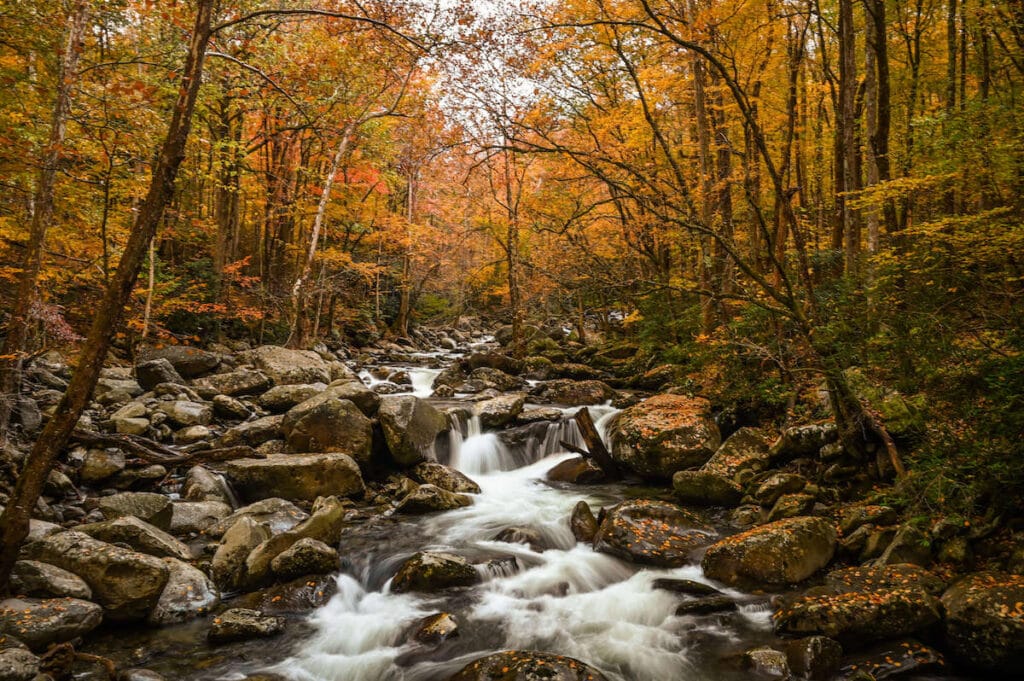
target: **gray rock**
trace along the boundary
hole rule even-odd
[[[135,367],[136,378],[140,385],[148,392],[161,383],[170,383],[183,384],[184,380],[174,367],[172,363],[162,356],[146,361],[139,362]]]
[[[578,381],[566,379],[545,382],[539,389],[538,399],[545,403],[572,406],[584,406],[602,404],[614,398],[616,393],[609,385],[597,380],[590,380]]]
[[[172,517],[172,508],[170,500],[165,496],[157,493],[139,492],[126,492],[100,498],[97,502],[97,507],[106,518],[111,519],[126,516],[133,516],[163,530],[169,529]]]
[[[261,406],[274,413],[284,413],[299,404],[325,391],[327,387],[323,382],[316,384],[306,384],[282,385],[271,388],[260,396],[259,401]]]
[[[457,494],[430,484],[425,484],[419,486],[403,498],[396,507],[396,512],[408,514],[419,514],[451,510],[467,506],[472,504],[472,499],[465,494]]]
[[[87,584],[77,575],[50,564],[29,560],[20,560],[14,564],[10,578],[11,593],[42,598],[55,598],[66,597],[87,600],[93,595]]]
[[[217,394],[232,397],[247,395],[258,395],[269,389],[273,383],[271,379],[264,372],[244,368],[225,373],[208,376],[195,382],[196,387]]]
[[[207,640],[212,644],[218,644],[269,637],[284,631],[285,621],[284,617],[265,616],[257,611],[239,608],[234,608],[224,612],[214,619],[207,636]]]
[[[757,488],[753,494],[754,499],[763,506],[772,506],[782,495],[799,492],[807,486],[807,480],[799,475],[787,473],[775,473],[766,478]]]
[[[600,525],[594,541],[594,549],[632,562],[663,567],[678,567],[695,562],[694,554],[716,538],[717,534],[702,517],[693,512],[671,503],[653,500],[640,499],[624,501],[608,509]]]
[[[707,506],[736,506],[742,498],[743,494],[742,487],[731,478],[715,473],[702,470],[696,471],[677,471],[673,476],[672,480],[674,493],[684,504],[691,504]]]
[[[768,468],[770,461],[768,440],[764,432],[756,428],[745,427],[740,429],[724,441],[711,458],[703,466],[701,470],[728,478],[742,485],[750,478]]]
[[[211,422],[213,414],[212,407],[206,404],[189,400],[177,400],[170,402],[162,402],[157,408],[157,412],[165,414],[170,421],[180,427],[187,427],[197,425],[207,425]]]
[[[169,346],[164,348],[144,350],[140,359],[144,362],[156,359],[166,359],[183,378],[195,378],[212,371],[220,365],[220,358],[215,354],[196,348],[185,346]]]
[[[790,671],[786,654],[767,646],[762,646],[745,652],[743,657],[747,668],[759,676],[786,679],[790,678]]]
[[[142,553],[157,557],[171,557],[186,561],[191,559],[191,553],[187,546],[169,534],[133,516],[125,516],[106,521],[77,526],[76,530],[108,544],[125,544]]]
[[[421,462],[407,471],[412,479],[422,484],[430,484],[452,492],[463,494],[479,494],[481,490],[478,484],[459,471],[435,462]]]
[[[297,418],[289,411],[282,423],[282,431],[292,451],[301,452],[340,452],[348,455],[361,464],[369,463],[373,441],[373,424],[351,401],[331,398],[320,402],[314,408],[305,410]]]
[[[182,561],[171,558],[162,559],[170,571],[170,577],[157,603],[147,618],[147,622],[152,625],[163,626],[183,622],[207,614],[220,603],[220,596],[215,586],[203,572]]]
[[[420,552],[407,559],[401,566],[391,582],[391,590],[397,593],[412,592],[432,592],[459,586],[468,586],[478,583],[481,577],[475,568],[462,557],[452,554],[440,552]]]
[[[8,647],[0,650],[0,681],[31,681],[37,678],[40,668],[40,660],[27,649],[16,647]]]
[[[34,652],[45,651],[50,645],[70,641],[89,633],[103,621],[103,611],[101,607],[88,601],[71,598],[47,599],[11,598],[0,602],[0,632],[13,636],[24,643]]]
[[[249,418],[252,414],[252,409],[239,400],[235,398],[225,395],[217,395],[212,398],[213,409],[216,415],[222,418],[244,420]]]
[[[438,434],[445,430],[448,426],[446,417],[426,402],[413,396],[404,395],[386,398],[378,410],[378,417],[389,449],[394,460],[402,466],[411,466],[426,460],[434,460],[434,443]]]
[[[278,346],[265,345],[239,354],[237,358],[240,362],[252,364],[269,376],[275,385],[327,383],[331,381],[330,370],[326,362],[314,352],[290,349]]]
[[[173,510],[170,531],[177,534],[204,533],[211,527],[232,514],[232,506],[220,501],[185,501],[172,503]]]
[[[225,590],[238,590],[244,582],[246,557],[259,545],[270,538],[271,534],[267,527],[258,523],[250,516],[242,516],[226,531],[220,541],[211,563],[211,575],[218,586]]]
[[[211,429],[206,426],[200,425],[195,425],[177,431],[174,435],[174,442],[177,444],[185,445],[212,439],[213,435]]]
[[[182,498],[188,501],[217,501],[222,503],[231,504],[232,494],[224,478],[219,474],[211,471],[203,466],[198,465],[193,467],[187,472],[181,493]]]
[[[118,450],[91,449],[87,453],[79,473],[81,481],[86,484],[97,484],[112,477],[124,469],[126,464],[124,454]]]
[[[246,445],[254,447],[271,440],[280,437],[282,424],[284,420],[284,415],[273,415],[240,424],[229,429],[222,435],[219,441],[220,446],[227,447]]]
[[[525,650],[497,652],[470,663],[449,679],[449,681],[490,681],[494,679],[505,681],[540,681],[541,679],[553,681],[607,681],[607,678],[596,669],[581,661],[568,657],[547,653]]]
[[[822,423],[791,427],[783,432],[781,436],[771,445],[769,453],[772,458],[795,458],[801,456],[815,455],[826,445],[835,442],[838,438],[838,430],[833,422]]]
[[[145,435],[150,426],[150,421],[145,418],[116,418],[112,420],[115,430],[118,434],[135,435]]]
[[[500,428],[512,422],[522,412],[526,399],[526,393],[511,393],[476,403],[474,407],[475,412],[480,418],[482,426],[486,428]]]
[[[241,459],[228,462],[224,470],[233,486],[244,499],[254,500],[276,497],[297,500],[312,500],[319,496],[337,495],[346,496],[363,496],[365,489],[358,465],[351,457],[342,453],[324,453],[326,454],[278,455],[262,459]]]
[[[221,536],[240,519],[249,518],[259,524],[267,526],[271,532],[275,534],[289,530],[309,517],[307,513],[291,502],[281,498],[268,498],[240,508],[226,518],[207,530],[207,535],[216,538]]]
[[[297,541],[290,547],[276,556],[271,562],[271,569],[277,578],[286,580],[306,575],[324,574],[331,573],[337,570],[339,566],[339,557],[337,551],[321,541],[311,538],[304,538]]]

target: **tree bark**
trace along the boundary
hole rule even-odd
[[[99,306],[70,383],[60,403],[26,459],[9,503],[0,519],[0,594],[8,591],[10,571],[17,559],[18,549],[28,532],[30,516],[56,458],[66,445],[93,391],[103,363],[141,268],[146,250],[174,193],[176,175],[184,157],[193,113],[201,82],[204,59],[211,33],[213,0],[199,0],[181,84],[165,140],[156,162],[147,195],[136,217],[119,264]]]

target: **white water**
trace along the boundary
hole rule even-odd
[[[583,487],[568,491],[543,483],[544,472],[572,454],[544,454],[554,438],[570,440],[572,428],[551,423],[543,440],[530,445],[526,464],[493,433],[481,433],[478,419],[469,419],[453,429],[452,464],[475,479],[482,489],[472,506],[421,519],[418,526],[429,548],[443,548],[476,559],[504,556],[503,568],[480,569],[486,580],[467,597],[451,602],[449,594],[391,594],[386,583],[383,591],[368,591],[364,583],[346,574],[338,577],[339,593],[309,620],[317,632],[295,656],[271,670],[298,681],[422,681],[446,677],[476,658],[500,649],[534,649],[570,655],[599,668],[613,681],[662,681],[672,679],[712,679],[718,676],[694,663],[693,652],[709,636],[724,640],[736,640],[735,628],[713,617],[700,619],[699,637],[690,638],[696,627],[694,618],[673,615],[681,596],[652,588],[653,579],[667,577],[706,581],[697,565],[670,570],[641,569],[576,542],[567,524],[573,508],[581,498],[596,508],[612,501],[609,497],[593,497]],[[451,610],[461,624],[460,654],[444,661],[425,660],[424,647],[409,641],[409,628],[428,613]],[[518,526],[532,528],[549,549],[538,553],[526,545],[493,541],[500,530]],[[768,629],[767,614],[763,608],[744,607],[735,615],[747,629]],[[600,430],[616,410],[592,407]]]
[[[442,370],[420,367],[412,367],[394,366],[389,368],[395,371],[404,371],[408,373],[412,385],[400,386],[404,393],[410,393],[417,397],[425,398],[433,395],[433,382]],[[359,377],[366,386],[372,389],[376,385],[388,381],[376,377],[367,370],[359,372]]]

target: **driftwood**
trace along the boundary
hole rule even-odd
[[[575,414],[574,419],[588,450],[581,449],[563,441],[561,444],[568,450],[593,460],[606,475],[612,478],[621,478],[621,472],[602,441],[587,407],[583,407]]]
[[[142,436],[121,434],[107,434],[77,428],[73,433],[72,439],[82,444],[118,448],[150,464],[181,465],[199,462],[220,461],[241,458],[251,458],[257,456],[250,446],[240,446],[208,449],[182,454],[162,444]]]

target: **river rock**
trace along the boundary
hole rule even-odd
[[[676,471],[699,466],[708,461],[720,445],[720,434],[710,412],[710,403],[705,399],[666,394],[655,396],[618,414],[610,428],[612,456],[618,464],[644,477],[670,479]]]
[[[168,346],[160,349],[144,349],[140,356],[142,362],[163,359],[167,360],[181,377],[188,378],[197,378],[216,369],[220,363],[220,357],[213,353],[197,348],[185,346]]]
[[[200,465],[196,465],[188,470],[181,491],[181,497],[187,501],[214,501],[230,505],[232,498],[232,493],[223,477]]]
[[[161,383],[169,383],[184,384],[185,380],[175,369],[173,365],[163,357],[137,363],[135,367],[136,379],[145,390],[149,391]]]
[[[790,678],[790,671],[785,653],[768,646],[761,646],[745,652],[742,657],[745,668],[752,672],[757,678],[775,678],[786,679]]]
[[[578,381],[565,379],[544,382],[537,389],[538,400],[544,403],[571,406],[588,406],[602,404],[615,398],[616,392],[604,382],[596,380],[590,380]]]
[[[768,522],[789,518],[806,515],[814,509],[816,502],[816,497],[809,494],[783,494],[775,503],[769,512],[767,518]]]
[[[429,645],[436,645],[459,635],[459,627],[457,619],[451,613],[436,613],[421,620],[414,625],[412,637],[418,642]]]
[[[0,602],[0,632],[13,636],[36,652],[42,652],[51,645],[73,640],[90,632],[102,622],[103,610],[100,606],[88,601],[72,598],[43,599],[25,598],[10,598]]]
[[[139,552],[160,558],[170,557],[185,561],[190,560],[192,556],[187,546],[169,534],[133,516],[126,516],[102,522],[80,525],[74,529],[101,541],[111,544],[125,544]]]
[[[145,435],[150,427],[150,421],[145,418],[139,418],[124,417],[120,418],[112,418],[112,422],[116,433],[124,435]]]
[[[1024,674],[1024,576],[993,571],[972,573],[955,583],[943,595],[941,600],[945,611],[945,634],[954,652],[974,665],[1007,678]]]
[[[86,454],[79,472],[81,482],[90,485],[100,483],[112,477],[123,470],[126,465],[125,457],[122,451],[116,450],[90,449]]]
[[[306,575],[326,574],[335,572],[339,566],[339,556],[337,551],[326,544],[313,538],[304,538],[297,541],[290,547],[276,556],[271,562],[271,568],[277,578],[286,580]]]
[[[820,518],[798,517],[770,523],[724,539],[710,546],[701,564],[706,576],[733,585],[744,583],[780,585],[799,583],[827,565],[834,555],[837,535],[832,524]]]
[[[92,591],[94,600],[103,606],[107,619],[114,621],[130,621],[144,619],[158,600],[169,577],[169,569],[160,559],[99,541],[81,532],[65,531],[48,537],[27,547],[33,559],[52,564],[75,574],[84,580]]]
[[[388,447],[394,460],[402,466],[412,466],[422,461],[434,459],[433,447],[437,435],[448,427],[446,417],[440,412],[426,402],[413,396],[404,395],[385,398],[380,405],[378,416]]]
[[[244,420],[249,418],[253,412],[251,408],[241,401],[235,398],[225,395],[215,395],[212,399],[212,405],[216,416],[227,419],[238,420]]]
[[[0,647],[0,681],[31,681],[37,678],[40,668],[40,660],[26,648],[15,646]]]
[[[877,505],[858,505],[846,509],[842,512],[839,525],[842,534],[847,537],[861,527],[868,524],[877,525],[891,525],[896,523],[898,519],[898,513],[892,507]]]
[[[932,553],[931,542],[926,534],[912,525],[906,524],[899,527],[891,541],[875,562],[880,565],[903,564],[907,563],[924,566],[929,565],[932,561]]]
[[[211,429],[206,426],[200,425],[196,425],[179,430],[174,433],[174,444],[185,445],[212,439],[213,435]]]
[[[597,551],[611,554],[632,562],[663,567],[679,567],[693,562],[691,554],[715,540],[717,534],[701,517],[679,506],[666,502],[647,500],[623,501],[608,510],[595,536],[594,545]]]
[[[606,677],[596,669],[576,659],[553,654],[533,651],[503,651],[479,659],[469,664],[453,676],[449,677],[448,681],[541,681],[606,681]]]
[[[878,679],[886,679],[898,676],[912,676],[912,678],[936,678],[930,675],[921,677],[917,675],[931,671],[941,672],[945,665],[944,657],[940,652],[913,639],[904,639],[895,641],[887,641],[873,646],[866,650],[844,659],[842,666],[834,676],[830,677],[832,681],[858,681],[865,678]]]
[[[704,615],[735,610],[739,607],[732,598],[722,595],[713,595],[693,599],[682,602],[676,607],[675,616],[698,615]]]
[[[421,484],[431,484],[451,492],[462,494],[479,494],[481,490],[478,484],[461,472],[445,465],[434,462],[423,462],[411,468],[407,472],[412,479]]]
[[[266,526],[258,523],[250,516],[242,516],[222,536],[211,562],[211,575],[215,583],[223,590],[238,590],[244,582],[246,560],[250,553],[270,537],[271,533]]]
[[[230,372],[208,376],[195,382],[196,389],[202,392],[204,388],[208,394],[236,397],[248,395],[259,395],[270,389],[273,384],[271,378],[261,371],[244,368],[240,368]]]
[[[207,536],[216,538],[220,537],[241,518],[250,518],[259,524],[264,525],[274,534],[289,530],[308,518],[309,514],[291,502],[281,498],[270,498],[261,500],[240,508],[226,518],[207,530]]]
[[[290,411],[282,423],[282,431],[291,450],[298,452],[340,452],[348,455],[361,464],[369,463],[373,442],[373,424],[352,401],[331,398],[321,401],[313,408],[304,410],[298,418]]]
[[[281,415],[273,415],[240,424],[229,429],[220,437],[219,444],[223,447],[230,447],[246,445],[255,447],[274,439],[280,437],[282,425],[285,417]]]
[[[271,388],[260,396],[259,404],[272,413],[284,413],[299,404],[323,392],[328,387],[322,383],[306,384],[281,385]]]
[[[735,482],[742,484],[758,473],[768,468],[770,464],[768,439],[763,431],[757,428],[745,427],[740,429],[727,438],[700,470],[731,479]]]
[[[743,488],[729,477],[703,470],[698,471],[678,471],[673,475],[672,482],[674,493],[683,503],[710,506],[736,506],[743,497]]]
[[[127,516],[133,516],[162,530],[168,530],[172,519],[173,512],[171,501],[165,496],[161,494],[145,492],[126,492],[100,498],[96,505],[105,518],[111,519]]]
[[[473,500],[467,495],[454,493],[431,484],[424,484],[418,486],[401,500],[396,507],[395,512],[409,514],[419,514],[451,510],[471,505]]]
[[[782,434],[770,447],[769,454],[773,460],[777,458],[788,459],[817,454],[820,449],[826,445],[836,442],[838,438],[838,431],[833,421],[814,424],[796,426],[786,429]]]
[[[828,681],[839,667],[843,652],[842,646],[836,641],[824,636],[809,636],[802,638],[784,642],[781,646],[786,655],[790,670],[798,675],[813,681]]]
[[[53,565],[31,560],[20,560],[14,564],[10,577],[11,593],[42,598],[56,598],[67,597],[86,600],[90,599],[92,595],[88,585],[77,575]]]
[[[241,496],[250,500],[278,497],[294,500],[312,500],[319,496],[337,495],[348,496],[363,496],[365,489],[359,467],[351,457],[343,453],[324,453],[326,454],[277,455],[262,459],[241,459],[228,462],[225,468],[226,475]]]
[[[170,572],[169,579],[156,605],[147,618],[147,622],[152,625],[161,626],[183,622],[207,614],[220,603],[220,595],[213,583],[204,573],[189,564],[173,558],[163,558]]]
[[[400,566],[391,583],[391,590],[396,593],[413,592],[432,592],[452,587],[469,586],[477,583],[482,579],[475,567],[459,556],[441,552],[421,552],[413,555]]]
[[[590,459],[579,456],[567,459],[557,464],[548,471],[545,476],[549,481],[575,484],[593,484],[603,482],[607,477],[604,471]]]
[[[807,480],[802,476],[789,473],[774,473],[763,480],[752,495],[757,502],[763,506],[771,507],[782,495],[799,492],[807,486]]]
[[[283,631],[286,621],[284,617],[266,616],[257,611],[240,608],[234,608],[225,611],[215,618],[208,632],[207,639],[211,644],[220,644],[273,636]]]
[[[598,523],[589,505],[584,500],[580,500],[574,508],[570,520],[570,528],[577,541],[589,543],[593,541],[598,531]]]
[[[331,379],[329,367],[321,357],[312,351],[294,350],[278,346],[265,345],[239,354],[237,358],[239,362],[252,364],[269,376],[275,385],[330,383]]]
[[[166,681],[165,677],[151,670],[139,668],[131,668],[120,671],[115,681]]]
[[[481,421],[481,425],[485,428],[500,428],[512,422],[522,412],[526,397],[526,393],[511,393],[480,402],[475,404],[474,409]]]
[[[204,533],[211,527],[232,514],[232,507],[228,504],[221,501],[177,501],[172,503],[173,509],[172,519],[170,530],[173,534],[183,535]]]

